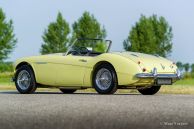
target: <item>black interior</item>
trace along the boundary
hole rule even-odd
[[[97,56],[101,54],[102,54],[102,53],[89,50],[85,47],[75,47],[77,48],[73,48],[70,52],[69,50],[68,55],[71,54],[77,56]]]

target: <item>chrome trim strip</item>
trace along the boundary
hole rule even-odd
[[[136,77],[139,78],[155,78],[153,79],[162,78],[166,78],[177,79],[181,79],[182,77],[182,76],[179,70],[177,69],[176,73],[174,74],[159,74],[158,75],[157,70],[158,69],[154,68],[151,73],[140,73],[136,74]]]
[[[37,64],[47,64],[47,62],[34,62]]]
[[[66,63],[62,63],[50,62],[46,62],[44,63],[39,63],[41,64],[52,64],[65,65],[75,66],[88,68],[92,68],[93,67],[82,65],[77,65],[68,63],[64,64]],[[35,62],[32,63],[35,63],[40,64],[36,62]]]

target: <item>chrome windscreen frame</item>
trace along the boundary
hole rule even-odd
[[[154,68],[151,73],[140,73],[136,74],[136,77],[139,78],[143,79],[144,77],[144,79],[149,78],[157,79],[158,78],[166,78],[178,80],[182,78],[182,74],[181,73],[177,68],[176,73],[172,74],[158,74],[157,69],[158,68]]]

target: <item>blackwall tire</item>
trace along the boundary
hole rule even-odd
[[[117,87],[118,83],[117,82],[117,78],[116,73],[114,69],[111,65],[107,64],[103,64],[99,66],[95,69],[93,76],[92,83],[93,81],[93,86],[98,93],[101,94],[113,94],[117,91]]]
[[[59,90],[65,94],[71,94],[75,92],[77,90],[75,89],[61,89]]]
[[[161,86],[150,86],[152,87],[145,88],[141,88],[137,89],[141,94],[146,95],[154,95],[155,94],[160,90]]]
[[[19,93],[23,94],[27,94],[34,93],[37,87],[36,84],[35,76],[33,71],[30,66],[26,65],[25,65],[21,66],[21,67],[17,69],[15,76],[15,81],[16,89],[17,89]]]

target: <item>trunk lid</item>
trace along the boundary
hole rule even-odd
[[[144,72],[153,72],[151,71],[155,68],[157,68],[157,72],[160,73],[175,73],[177,69],[176,65],[171,61],[162,57],[158,56],[150,55],[141,53],[133,52],[116,52],[113,54],[116,54],[127,58],[137,63],[142,69],[142,70],[145,69],[147,70]]]

